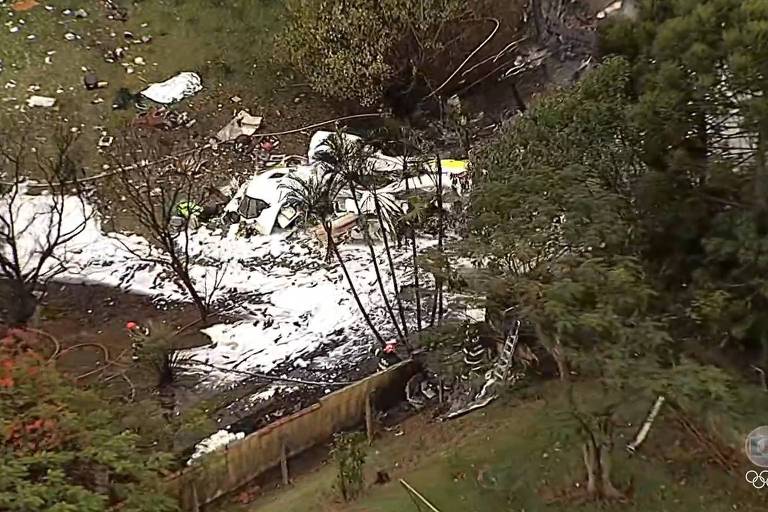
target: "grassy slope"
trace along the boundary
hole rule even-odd
[[[410,420],[404,425],[405,435],[398,438],[389,433],[376,443],[367,467],[372,472],[381,469],[388,470],[394,482],[381,486],[372,486],[363,498],[349,505],[339,503],[332,492],[334,474],[332,466],[326,466],[308,475],[300,477],[290,489],[266,496],[247,506],[233,505],[231,509],[265,512],[343,511],[348,512],[396,512],[417,511],[406,492],[395,481],[402,477],[429,499],[441,512],[575,510],[572,502],[548,503],[547,492],[573,489],[574,483],[584,477],[577,447],[553,441],[557,425],[546,412],[543,400],[515,405],[498,403],[481,412],[447,424],[428,423],[423,417]],[[619,510],[640,512],[687,511],[765,510],[767,495],[750,487],[739,474],[728,475],[704,463],[702,456],[689,449],[690,440],[681,435],[662,414],[640,456],[630,459],[618,450],[616,456],[615,481],[626,488],[631,480],[635,495],[630,504],[617,506]],[[587,511],[603,510],[600,504],[588,503],[578,509]],[[648,404],[639,404],[634,417],[641,418]],[[635,432],[633,427],[625,432],[629,437]]]
[[[165,80],[180,71],[198,71],[203,78],[204,90],[193,98],[174,105],[175,109],[189,111],[198,122],[193,131],[205,137],[225,123],[236,109],[245,108],[258,115],[263,115],[268,128],[293,127],[333,116],[335,108],[310,98],[298,105],[292,102],[300,88],[275,89],[281,80],[273,63],[273,40],[281,27],[282,3],[278,0],[149,0],[119,3],[130,7],[127,22],[108,20],[102,2],[98,0],[81,0],[77,2],[56,2],[55,10],[47,11],[42,4],[25,13],[12,13],[9,4],[0,5],[0,57],[5,69],[0,74],[0,113],[11,114],[1,122],[18,124],[20,111],[28,110],[24,102],[30,94],[53,96],[59,100],[56,109],[34,109],[35,118],[41,125],[36,133],[45,136],[62,117],[68,126],[81,125],[84,160],[95,166],[101,163],[93,161],[94,151],[102,127],[112,134],[136,115],[135,111],[112,111],[111,104],[118,89],[124,87],[136,93],[149,83]],[[130,47],[123,62],[131,64],[134,72],[130,74],[118,63],[105,63],[103,53],[118,46]],[[101,79],[109,82],[108,88],[92,92],[83,89],[83,67],[92,70]],[[149,35],[153,38],[150,44],[126,45],[123,31],[129,31],[138,37]],[[90,14],[84,20],[62,15],[61,10],[83,8]],[[69,42],[63,37],[69,31],[82,38]],[[141,57],[147,65],[132,65],[135,57]],[[49,65],[44,62],[49,51],[55,51]],[[16,81],[16,88],[5,88],[5,83]],[[243,98],[239,104],[230,102],[232,96]],[[30,86],[40,86],[38,93],[27,91]],[[22,27],[20,31],[11,34],[10,26]],[[95,98],[102,98],[104,103],[92,104]]]

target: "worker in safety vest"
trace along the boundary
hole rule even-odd
[[[396,354],[397,347],[397,343],[395,340],[391,340],[385,343],[385,346],[379,353],[378,371],[383,371],[397,363],[401,362],[401,358]]]
[[[138,361],[140,352],[150,333],[148,328],[141,326],[137,323],[132,321],[126,322],[126,327],[129,337],[132,342],[131,349],[132,347],[132,361]]]

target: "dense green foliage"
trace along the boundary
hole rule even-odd
[[[612,421],[616,403],[663,393],[677,405],[726,404],[733,395],[728,373],[711,365],[712,356],[764,368],[768,367],[768,257],[768,177],[766,166],[768,123],[766,46],[768,42],[768,0],[648,0],[639,2],[639,19],[616,21],[606,27],[602,40],[607,59],[577,85],[542,98],[526,115],[505,127],[499,137],[476,157],[476,185],[470,209],[472,237],[467,249],[490,276],[483,290],[502,307],[517,306],[556,361],[562,378],[567,379],[572,370],[597,377],[604,384],[607,405],[599,410],[582,411],[578,399],[571,400],[573,416],[585,436],[585,460],[590,478],[590,491],[609,498],[622,495],[609,482],[602,459],[613,449]]]
[[[547,300],[547,286],[563,287],[563,278],[594,283],[627,264],[638,271],[638,282],[625,285],[627,295],[645,287],[654,298],[646,308],[631,307],[620,316],[640,326],[634,316],[641,310],[676,342],[695,341],[697,349],[729,344],[752,352],[761,367],[768,362],[768,311],[766,307],[766,193],[765,144],[768,133],[764,49],[768,36],[768,2],[727,0],[697,1],[678,0],[670,2],[641,1],[640,21],[619,21],[605,29],[604,50],[622,57],[609,59],[580,84],[542,99],[531,113],[506,128],[498,139],[475,162],[482,171],[472,202],[473,254],[500,277],[493,286],[502,301],[520,303],[528,312],[545,341],[581,347],[583,340],[562,330],[569,318],[544,313],[574,299],[573,291]],[[586,303],[609,290],[595,289],[583,299]],[[590,338],[600,332],[586,323]],[[587,265],[591,272],[579,273]]]
[[[0,509],[8,511],[96,512],[114,510],[137,512],[159,512],[176,510],[175,500],[162,493],[162,475],[169,461],[160,453],[148,456],[137,448],[138,435],[118,427],[119,422],[110,410],[110,406],[93,393],[73,387],[53,367],[32,353],[13,350],[14,341],[8,339],[6,345],[0,349]]]
[[[415,87],[446,78],[446,63],[453,62],[453,57],[462,55],[461,44],[468,39],[476,45],[477,27],[489,25],[482,22],[483,1],[471,7],[461,0],[291,0],[287,4],[289,15],[281,39],[282,43],[281,58],[303,74],[314,89],[322,94],[342,99],[352,99],[366,105],[376,103],[390,86],[395,86],[402,92],[411,90]]]

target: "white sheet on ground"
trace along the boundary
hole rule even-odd
[[[178,102],[187,97],[195,95],[202,90],[202,81],[200,75],[194,72],[183,72],[161,83],[154,83],[145,89],[140,94],[151,100],[161,104],[170,104]]]

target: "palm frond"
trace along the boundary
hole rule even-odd
[[[306,217],[310,217],[319,222],[323,222],[334,213],[334,202],[341,188],[341,185],[335,175],[322,171],[318,173],[314,172],[305,178],[298,175],[289,176],[287,182],[280,186],[287,190],[286,203],[304,212]]]

